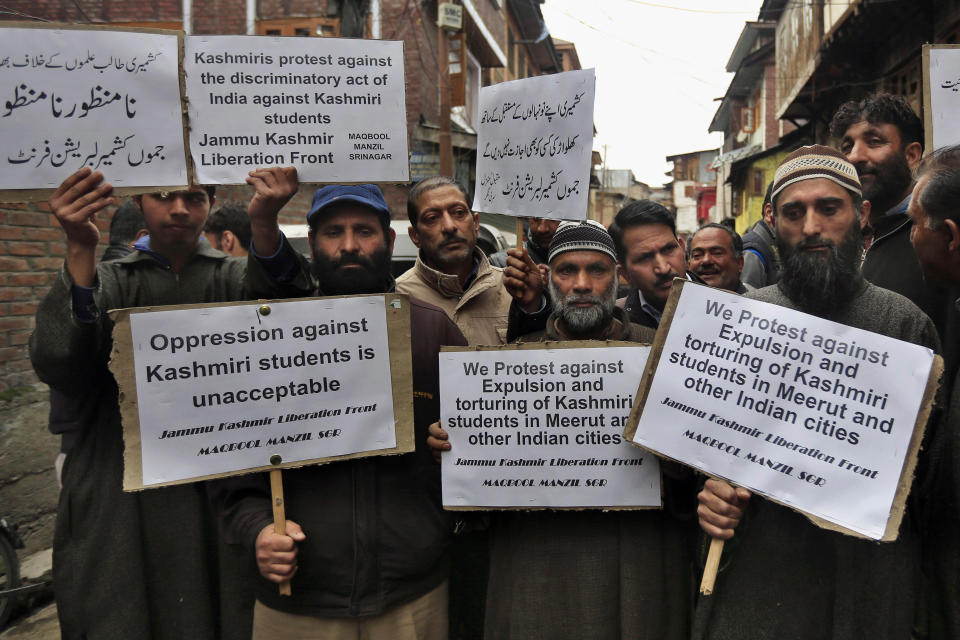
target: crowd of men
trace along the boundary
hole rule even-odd
[[[133,200],[145,230],[119,259],[95,261],[100,235],[95,216],[115,202],[102,174],[84,168],[66,179],[49,203],[67,238],[64,271],[40,306],[29,350],[37,373],[58,395],[83,401],[69,439],[54,544],[55,588],[63,638],[125,638],[636,638],[654,640],[780,638],[818,640],[960,638],[960,471],[960,389],[945,389],[927,429],[917,473],[897,542],[876,543],[819,528],[798,513],[675,463],[662,463],[664,507],[656,511],[502,511],[480,518],[456,518],[441,508],[438,457],[453,448],[439,422],[438,357],[441,346],[595,339],[652,342],[676,277],[701,283],[942,351],[954,381],[956,326],[951,287],[960,283],[960,148],[940,149],[922,160],[922,127],[905,100],[882,94],[841,107],[832,125],[841,150],[819,145],[799,148],[782,160],[768,191],[763,218],[742,238],[724,225],[704,225],[686,242],[669,211],[653,201],[632,202],[619,212],[608,230],[598,223],[533,220],[524,246],[489,258],[477,248],[478,219],[463,187],[448,177],[431,177],[412,186],[408,199],[409,235],[420,251],[414,268],[394,280],[389,269],[395,237],[384,196],[375,185],[328,185],[315,192],[307,218],[311,258],[296,253],[278,228],[278,214],[300,186],[292,168],[259,169],[247,177],[254,194],[245,210],[212,217],[213,187],[145,194]],[[124,494],[122,490],[123,450],[117,387],[108,369],[113,308],[396,291],[410,295],[415,453],[344,461],[285,472],[286,531],[274,531],[269,483],[260,474]],[[695,596],[706,536],[729,540],[709,610]],[[277,583],[292,582],[292,596],[279,595]],[[626,296],[617,295],[621,276],[627,283]],[[694,616],[708,619],[694,631]]]

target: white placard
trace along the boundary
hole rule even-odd
[[[935,356],[930,349],[705,286],[684,282],[634,436],[635,443],[870,538],[883,538]]]
[[[617,347],[464,351],[442,351],[440,358],[441,423],[449,435],[452,450],[442,455],[443,502],[445,507],[507,507],[548,508],[659,507],[661,502],[659,459],[628,444],[621,436],[650,348],[638,345]]]
[[[147,486],[265,466],[273,454],[280,454],[284,463],[391,448],[396,445],[385,302],[380,295],[270,303],[269,315],[261,314],[257,304],[134,313],[130,316],[142,452],[143,486]]]
[[[960,143],[960,48],[954,47],[939,48],[935,46],[924,46],[929,56],[928,96],[929,100],[926,107],[929,112],[927,125],[931,130],[928,134],[928,140],[932,141],[932,146],[928,145],[927,152],[941,147]]]
[[[3,28],[0,43],[0,134],[4,148],[0,178],[0,189],[8,190],[56,188],[68,175],[84,167],[102,171],[111,184],[117,187],[184,185],[188,184],[178,72],[178,36],[97,30],[26,28]]]
[[[473,205],[475,211],[582,221],[587,215],[592,148],[595,77],[593,68],[518,80],[480,88],[476,192]]]
[[[191,123],[190,146],[198,181],[209,184],[244,183],[249,170],[267,166],[296,166],[301,182],[406,182],[409,178],[403,55],[402,42],[360,39],[235,36],[190,36],[185,39],[184,65]]]

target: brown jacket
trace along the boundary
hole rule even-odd
[[[464,292],[457,276],[443,273],[428,266],[418,257],[415,266],[397,278],[396,289],[398,293],[404,293],[441,308],[458,326],[470,345],[498,345],[506,342],[509,309],[512,298],[503,286],[503,269],[491,266],[486,256],[478,248],[474,255],[479,261],[476,275]]]

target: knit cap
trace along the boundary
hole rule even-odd
[[[593,220],[586,220],[578,222],[565,221],[560,223],[549,246],[548,257],[548,262],[552,261],[554,257],[564,252],[585,250],[601,252],[607,254],[616,262],[617,260],[615,246],[611,237],[603,225]]]
[[[861,185],[856,169],[838,150],[822,145],[803,146],[787,155],[776,170],[771,198],[775,198],[785,188],[797,182],[817,178],[825,178],[862,197]]]

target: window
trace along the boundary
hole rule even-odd
[[[754,169],[753,174],[752,195],[757,196],[765,196],[766,186],[764,178],[764,171],[761,169]]]
[[[261,35],[276,36],[286,36],[307,37],[311,36],[322,37],[339,37],[340,27],[339,18],[286,18],[282,19],[260,20],[257,24],[257,33]]]

